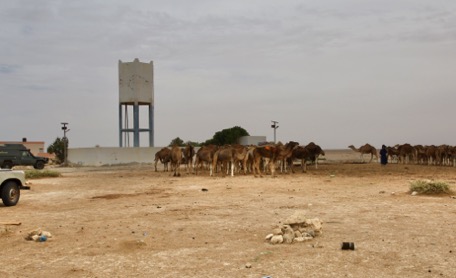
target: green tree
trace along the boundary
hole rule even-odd
[[[47,152],[53,154],[55,154],[57,161],[57,163],[63,163],[64,161],[64,149],[65,143],[64,145],[64,140],[59,137],[57,137],[53,143],[47,148]]]
[[[184,141],[178,137],[177,137],[171,141],[169,145],[169,147],[171,147],[175,145],[180,146],[184,146]]]
[[[246,130],[241,127],[237,126],[234,127],[226,129],[224,129],[215,133],[212,139],[206,140],[203,145],[213,144],[221,146],[221,145],[230,144],[234,144],[238,143],[239,136],[240,137],[245,136],[249,136],[249,134]]]
[[[186,145],[188,144],[194,147],[197,147],[201,146],[201,143],[191,141],[187,141],[183,144]]]

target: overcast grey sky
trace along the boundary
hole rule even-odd
[[[142,62],[154,61],[155,83],[155,146],[165,146],[174,138],[201,142],[211,138],[216,131],[240,125],[252,135],[262,135],[273,141],[272,119],[278,121],[277,140],[284,142],[292,140],[305,144],[312,141],[325,148],[344,148],[369,143],[377,147],[399,143],[424,144],[456,144],[456,129],[454,125],[456,97],[456,0],[276,0],[239,0],[223,1],[209,0],[128,1],[0,0],[0,119],[1,141],[15,141],[27,137],[29,141],[45,141],[46,147],[63,134],[60,123],[69,122],[70,147],[119,146],[118,105],[118,61],[130,62],[137,58]],[[141,136],[141,146],[148,146],[148,137]]]

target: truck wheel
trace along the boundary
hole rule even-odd
[[[3,202],[5,206],[12,206],[16,205],[19,200],[20,194],[20,190],[19,186],[16,182],[12,181],[8,181],[2,186],[1,191],[1,197]]]
[[[6,169],[10,169],[14,166],[13,165],[11,161],[4,161],[2,167],[2,168]]]
[[[35,165],[34,166],[35,169],[43,169],[44,167],[44,162],[42,161],[37,161]]]

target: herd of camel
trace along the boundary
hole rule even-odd
[[[174,146],[170,148],[165,147],[155,154],[155,172],[159,161],[164,164],[164,171],[168,171],[169,163],[174,176],[180,176],[180,166],[185,165],[188,173],[198,174],[201,169],[209,169],[210,177],[220,172],[222,176],[229,173],[233,177],[235,172],[252,173],[256,177],[269,172],[274,178],[277,167],[282,172],[294,171],[294,161],[299,160],[302,172],[307,172],[307,162],[314,163],[318,169],[318,157],[326,155],[321,147],[312,142],[303,147],[297,142],[291,141],[285,144],[280,143],[276,144],[271,143],[258,146],[229,145],[221,146],[212,145],[202,146],[196,151],[192,145],[188,144],[184,147]],[[404,144],[386,148],[390,162],[438,165],[447,165],[456,166],[456,146],[441,145],[437,146],[428,146]],[[369,143],[357,148],[350,144],[349,148],[360,153],[362,161],[365,154],[371,155],[369,163],[375,158],[378,162],[378,150]]]
[[[393,147],[388,146],[386,148],[389,161],[394,161],[398,163],[411,163],[427,165],[456,166],[456,146],[444,145],[435,146],[435,145],[426,146],[420,145],[413,145],[406,143],[408,144],[397,145]],[[361,153],[361,158],[363,161],[363,155],[367,154],[371,156],[369,163],[375,157],[378,161],[378,150],[369,144],[366,144],[356,149],[353,145],[348,146],[350,149]]]
[[[243,172],[244,174],[251,173],[256,177],[268,171],[274,178],[275,174],[276,166],[280,165],[281,172],[291,170],[294,174],[293,161],[300,160],[302,171],[306,172],[306,166],[308,161],[314,162],[317,168],[318,157],[325,154],[321,147],[312,142],[305,146],[300,146],[298,142],[291,141],[285,144],[267,144],[259,146],[228,145],[222,146],[211,145],[203,146],[196,151],[192,145],[188,144],[184,147],[174,146],[170,148],[165,147],[156,153],[155,158],[155,171],[157,171],[157,165],[159,161],[164,164],[164,171],[168,171],[168,164],[170,164],[174,176],[180,176],[180,167],[182,164],[186,165],[187,173],[191,172],[197,174],[200,169],[209,168],[210,177],[220,172],[223,176],[228,172],[232,177],[236,173]]]

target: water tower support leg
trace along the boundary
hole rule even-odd
[[[140,146],[139,139],[139,107],[138,103],[135,103],[133,108],[134,124],[134,147],[138,147]]]

